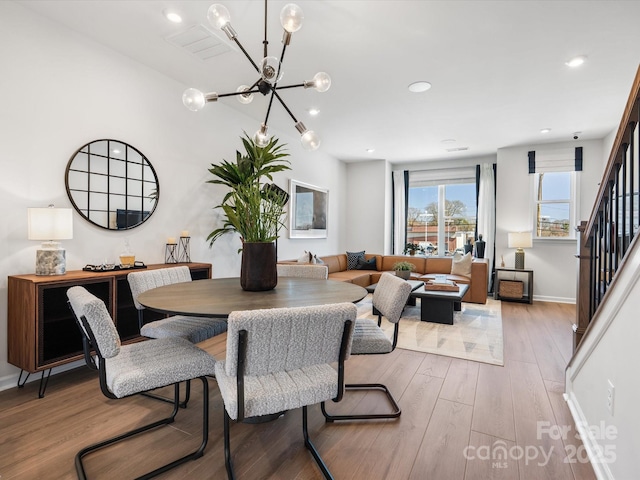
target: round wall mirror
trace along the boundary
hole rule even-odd
[[[109,139],[102,139],[93,141],[79,148],[72,156],[67,165],[65,176],[65,182],[68,196],[77,212],[94,225],[111,230],[122,230],[134,228],[148,219],[155,209],[159,198],[159,185],[156,173],[149,161],[139,150],[121,141]]]

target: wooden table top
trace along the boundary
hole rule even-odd
[[[288,277],[279,277],[277,286],[273,290],[258,292],[242,291],[239,278],[222,278],[199,280],[169,285],[151,289],[139,295],[138,301],[147,308],[164,313],[225,318],[233,311],[306,306],[359,301],[367,295],[367,291],[362,287],[347,282]]]

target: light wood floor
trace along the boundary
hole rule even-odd
[[[502,302],[505,367],[501,367],[403,350],[388,355],[352,357],[346,364],[347,381],[385,382],[398,399],[404,412],[398,421],[325,424],[318,406],[310,407],[309,433],[336,479],[435,479],[439,480],[474,479],[595,479],[591,466],[585,462],[570,463],[585,456],[567,407],[562,398],[565,366],[571,355],[571,326],[575,315],[573,306],[539,302],[529,305]],[[51,377],[45,398],[37,399],[37,381],[23,388],[0,392],[0,479],[75,479],[74,456],[80,448],[146,421],[159,418],[172,407],[140,396],[112,402],[101,395],[95,373],[83,368]],[[232,424],[232,446],[238,479],[321,479],[321,474],[303,444],[299,409],[273,422],[260,425]],[[194,448],[199,442],[201,383],[196,381],[189,409],[179,412],[176,423],[86,458],[89,477],[109,480],[132,478]],[[214,379],[209,380],[211,397],[210,439],[205,456],[158,477],[165,479],[225,479],[222,439],[222,402]],[[332,408],[344,411],[385,408],[381,395],[370,394],[350,397]],[[566,438],[539,432],[542,427],[571,426]],[[218,355],[225,347],[215,340],[207,342],[211,352]]]

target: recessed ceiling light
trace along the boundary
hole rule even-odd
[[[421,93],[426,91],[430,89],[432,85],[429,82],[423,81],[412,82],[408,87],[409,91],[415,93]]]
[[[586,60],[586,56],[577,56],[564,63],[569,67],[574,68],[582,65]]]
[[[166,18],[173,23],[180,23],[182,22],[182,18],[179,14],[174,11],[170,10],[164,10],[163,13]]]
[[[541,135],[542,134],[546,134],[550,132],[552,130],[549,128],[544,128],[540,130]]]
[[[316,108],[309,108],[308,111],[309,115],[314,116],[318,115],[320,112],[320,110]]]
[[[445,139],[441,141],[441,143],[446,144],[452,144],[456,142],[456,140],[454,139],[448,138],[450,139]]]
[[[368,153],[372,153],[376,150],[373,148],[367,148],[366,151]]]

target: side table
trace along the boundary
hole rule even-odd
[[[494,288],[494,299],[499,300],[533,304],[533,279],[534,271],[531,269],[520,269],[500,267],[495,269]],[[522,298],[514,298],[500,295],[500,281],[524,281]]]

